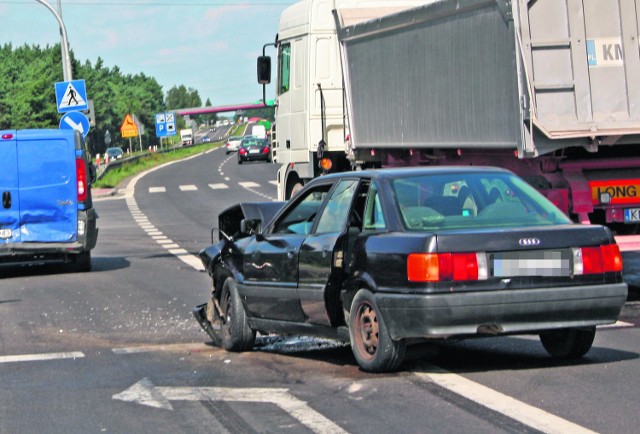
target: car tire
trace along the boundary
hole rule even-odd
[[[403,362],[406,350],[406,345],[404,341],[396,341],[392,340],[371,292],[365,289],[361,289],[356,294],[351,305],[349,317],[349,332],[352,351],[358,363],[363,370],[370,372],[388,372],[397,370]]]
[[[594,341],[596,330],[595,326],[594,327],[578,328],[556,330],[540,333],[539,337],[542,344],[546,351],[553,357],[570,359],[579,358],[585,355],[590,349]]]
[[[238,352],[251,349],[254,345],[255,341],[256,333],[249,327],[245,311],[237,289],[237,285],[234,279],[230,277],[224,281],[221,297],[221,306],[223,313],[221,332],[222,345],[227,351],[234,352]]]
[[[76,272],[87,272],[91,271],[92,267],[91,258],[91,251],[85,251],[75,255],[72,260],[73,267]]]
[[[243,162],[241,158],[238,158],[238,164],[242,164]]]

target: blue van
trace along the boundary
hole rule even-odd
[[[81,133],[73,130],[39,130],[10,130],[0,131],[0,192],[2,199],[0,210],[0,266],[23,264],[36,264],[52,262],[70,263],[77,271],[89,271],[91,267],[91,251],[96,245],[98,231],[96,223],[97,214],[93,206],[90,185],[95,179],[95,169],[87,154]]]

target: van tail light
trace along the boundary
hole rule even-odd
[[[414,282],[464,281],[469,281],[486,280],[488,276],[488,270],[486,257],[486,253],[413,253],[408,256],[407,267],[407,272],[408,280]]]
[[[574,248],[574,274],[597,274],[609,272],[621,272],[623,267],[622,256],[618,244],[609,244],[592,247]]]
[[[85,161],[81,158],[77,158],[76,161],[77,192],[77,199],[79,203],[87,200],[88,193],[87,174],[87,166]]]

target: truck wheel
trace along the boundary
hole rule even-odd
[[[404,341],[392,341],[380,312],[377,307],[372,293],[365,289],[360,289],[352,301],[349,317],[349,332],[352,351],[358,363],[363,370],[371,372],[385,372],[397,370],[402,363],[405,356],[406,346]]]
[[[224,316],[222,319],[222,331],[221,335],[223,347],[228,351],[237,352],[251,349],[255,342],[256,333],[249,327],[246,314],[238,292],[235,280],[230,277],[225,280],[221,295],[221,306]]]
[[[73,259],[73,267],[75,271],[80,272],[87,272],[91,271],[92,266],[91,261],[91,251],[85,251],[76,255]]]
[[[590,349],[594,340],[596,329],[595,327],[589,327],[587,328],[579,328],[556,330],[540,333],[540,340],[546,351],[553,357],[570,359],[575,358],[579,358],[585,355]]]

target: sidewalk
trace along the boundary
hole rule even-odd
[[[117,188],[92,188],[91,191],[92,196],[94,199],[99,198],[115,196],[117,194],[118,190]]]

